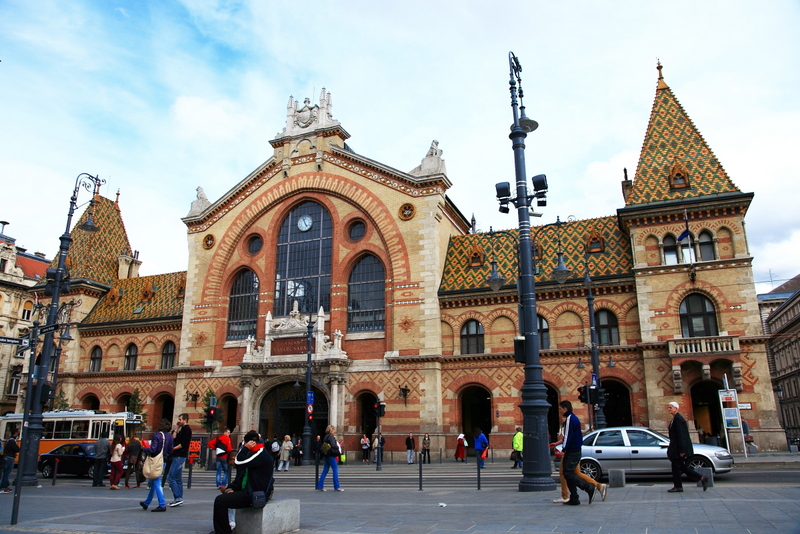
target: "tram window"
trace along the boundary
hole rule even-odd
[[[53,439],[54,425],[54,421],[43,421],[43,429],[42,439]]]
[[[89,420],[77,420],[73,422],[72,433],[72,439],[84,439],[88,438]]]
[[[69,439],[71,431],[71,425],[72,421],[56,421],[55,426],[54,439]]]

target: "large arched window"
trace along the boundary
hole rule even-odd
[[[716,259],[715,256],[715,252],[712,234],[708,231],[704,231],[699,234],[698,238],[700,259],[702,261],[708,261]]]
[[[246,269],[237,274],[230,291],[227,340],[245,339],[249,336],[254,336],[256,332],[259,289],[259,280],[252,271]]]
[[[99,346],[95,346],[92,350],[90,355],[90,359],[89,372],[98,372],[101,370],[102,354],[102,350]]]
[[[288,316],[296,301],[300,312],[316,313],[321,306],[325,310],[330,310],[330,284],[332,249],[332,224],[330,215],[324,207],[314,202],[307,201],[302,203],[292,210],[282,223],[278,239],[276,254],[276,276],[274,310],[275,316]]]
[[[176,348],[175,343],[171,341],[167,341],[164,345],[162,349],[162,353],[161,366],[162,369],[171,369],[174,367],[174,363],[176,352]]]
[[[674,237],[670,235],[663,238],[663,245],[664,263],[667,265],[674,265],[678,264],[678,250],[677,243]]]
[[[595,312],[595,321],[598,343],[601,345],[619,345],[619,336],[618,321],[615,315],[609,311],[604,309],[602,309]]]
[[[549,327],[548,323],[545,318],[540,315],[537,315],[539,344],[540,349],[549,349],[549,345],[550,341],[549,336]]]
[[[718,336],[718,329],[715,308],[711,300],[701,294],[693,293],[686,297],[682,302],[680,306],[680,319],[683,338],[710,336]]]
[[[480,354],[484,352],[484,333],[482,325],[476,320],[470,319],[462,326],[461,333],[461,354]]]
[[[137,366],[138,352],[138,347],[134,344],[129,344],[126,349],[124,363],[124,370],[135,370]]]
[[[382,264],[379,259],[372,255],[367,255],[360,259],[350,274],[348,286],[348,319],[347,328],[348,332],[377,331],[383,331],[385,326],[385,272]]]

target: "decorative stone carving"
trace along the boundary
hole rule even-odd
[[[211,205],[211,203],[204,192],[202,187],[198,186],[196,190],[197,192],[197,199],[192,202],[189,213],[188,212],[187,217],[198,215],[201,213]]]
[[[710,380],[711,378],[711,369],[710,364],[703,364],[702,367],[702,379],[705,380]]]
[[[273,319],[271,312],[268,312],[265,323],[266,337],[262,346],[253,350],[248,339],[248,349],[243,359],[246,362],[267,362],[273,357],[272,350],[273,342],[280,339],[300,338],[305,339],[308,333],[309,316],[300,314],[298,302],[296,300],[288,317]],[[312,335],[314,339],[314,351],[312,355],[312,360],[347,358],[347,354],[342,348],[342,342],[344,335],[339,329],[333,331],[332,337],[325,334],[325,314],[324,309],[320,308],[315,322],[313,322]],[[297,355],[305,356],[305,351],[298,351]],[[285,356],[291,359],[292,355]]]
[[[732,364],[732,371],[734,386],[736,390],[740,393],[743,391],[742,377],[741,362],[737,362]]]
[[[287,106],[287,115],[286,126],[283,131],[277,135],[277,138],[304,134],[310,131],[338,125],[340,123],[332,118],[331,109],[332,105],[331,94],[322,88],[319,101],[319,105],[311,105],[310,98],[305,98],[302,107],[299,107],[299,102],[294,100],[293,96],[290,96]]]
[[[682,382],[682,372],[680,366],[672,366],[673,385],[674,393],[677,394],[682,394],[683,385]]]
[[[437,140],[433,140],[429,149],[426,155],[422,160],[420,165],[409,172],[409,174],[416,176],[426,176],[438,174],[442,174],[446,175],[447,172],[444,160],[442,158],[443,151],[438,148],[439,143]]]

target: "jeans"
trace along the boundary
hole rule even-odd
[[[412,464],[414,460],[414,451],[409,449],[408,451],[407,449],[407,462],[408,464]]]
[[[106,457],[99,459],[95,457],[94,465],[93,480],[93,486],[99,486],[103,485],[104,476],[105,476],[107,467],[106,466]]]
[[[571,501],[578,501],[577,488],[581,488],[591,495],[595,490],[594,486],[588,483],[577,476],[575,472],[580,463],[581,450],[565,453],[562,459],[562,467],[569,491]]]
[[[279,468],[276,470],[280,471],[284,469],[284,465],[287,472],[289,470],[290,460],[281,460],[279,463]]]
[[[182,472],[183,466],[186,460],[186,457],[173,457],[167,478],[167,481],[172,492],[175,500],[183,500],[183,493]]]
[[[330,468],[332,471],[332,475],[333,479],[334,489],[339,489],[340,485],[339,483],[337,457],[330,457],[326,456],[324,459],[324,467],[319,480],[317,484],[317,489],[324,489],[324,482],[327,474]]]
[[[160,477],[153,479],[148,479],[148,484],[149,490],[147,498],[143,501],[145,505],[149,506],[153,499],[154,493],[157,497],[159,507],[166,507],[166,501],[164,495]]]
[[[425,459],[427,458],[427,463],[429,464],[431,463],[430,450],[430,449],[423,448],[421,451],[422,457],[422,463],[425,463]]]
[[[2,480],[0,483],[0,489],[4,489],[10,487],[9,478],[12,470],[13,470],[15,458],[13,457],[3,457],[3,471]]]
[[[482,460],[482,456],[484,449],[475,449],[476,459],[478,461],[480,468],[484,468],[485,467],[485,463],[483,459]]]
[[[217,487],[226,487],[228,484],[229,466],[227,458],[216,458],[216,483]]]
[[[522,451],[516,451],[516,460],[513,467],[517,467],[522,468],[523,466],[523,460]]]

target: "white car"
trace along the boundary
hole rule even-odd
[[[581,471],[597,481],[611,469],[623,469],[628,474],[644,475],[649,474],[671,474],[671,464],[667,456],[667,450],[669,439],[648,428],[640,427],[614,427],[592,431],[584,437],[582,449]],[[734,461],[729,452],[724,448],[702,444],[693,444],[693,454],[688,460],[688,465],[693,468],[708,467],[712,468],[714,473],[726,473],[731,471]],[[557,458],[561,456],[561,444],[556,449]]]

